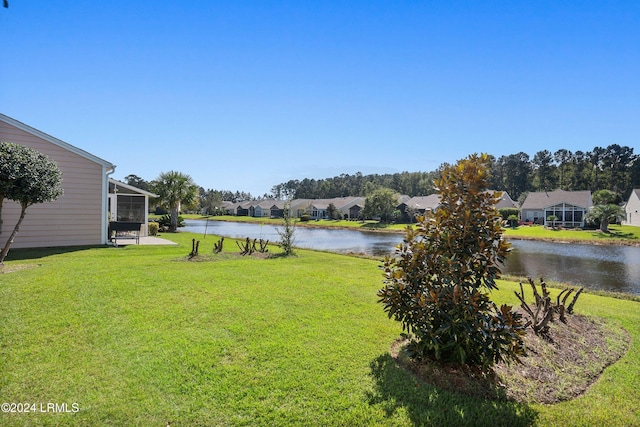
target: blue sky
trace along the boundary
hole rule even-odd
[[[429,171],[480,150],[498,156],[523,151],[531,155],[543,149],[589,150],[614,143],[640,149],[640,2],[634,1],[288,1],[93,1],[9,0],[9,9],[0,8],[0,112],[116,164],[115,179],[134,173],[150,181],[168,169],[189,173],[197,184],[206,188],[247,191],[260,196],[274,185],[293,179],[332,177],[339,174]]]

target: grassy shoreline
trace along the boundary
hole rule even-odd
[[[552,405],[493,402],[448,392],[419,381],[396,365],[388,351],[402,328],[388,318],[376,301],[376,292],[383,283],[378,261],[322,252],[299,250],[297,257],[264,259],[238,256],[236,245],[226,244],[223,253],[200,263],[186,260],[194,233],[162,234],[179,246],[140,246],[28,250],[12,251],[7,264],[14,272],[0,275],[0,392],[5,402],[36,402],[79,403],[78,413],[0,413],[2,426],[35,425],[216,425],[374,425],[405,426],[512,425],[517,426],[550,425],[636,425],[640,415],[640,316],[638,303],[584,293],[576,309],[579,313],[600,317],[629,331],[632,346],[619,361],[605,369],[599,380],[577,399]],[[502,280],[498,291],[491,294],[497,303],[515,304],[516,283]],[[210,235],[200,243],[201,254],[210,253],[215,237]]]
[[[504,229],[504,236],[508,239],[533,240],[568,243],[575,243],[605,245],[617,245],[640,246],[640,227],[621,225],[610,225],[610,233],[606,234],[602,233],[598,230],[580,230],[552,229],[541,226],[522,226],[514,228],[508,227]],[[406,228],[408,224],[381,224],[376,221],[317,220],[319,221],[297,222],[296,226],[326,228],[356,229],[362,231],[369,231],[402,233]],[[184,215],[184,219],[199,219],[203,220],[237,222],[279,225],[282,220],[274,218],[263,218],[228,216],[206,217],[198,215]]]

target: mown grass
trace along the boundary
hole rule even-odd
[[[610,233],[603,233],[598,230],[564,229],[554,229],[541,226],[522,226],[514,228],[507,227],[504,232],[505,237],[518,238],[529,238],[545,240],[582,241],[589,243],[619,243],[640,244],[640,227],[623,225],[612,225],[609,227]]]
[[[162,235],[181,244],[174,246],[12,251],[7,265],[17,271],[0,275],[0,401],[5,402],[34,402],[79,403],[79,413],[0,414],[0,425],[80,425],[176,426],[247,425],[387,425],[398,426],[521,425],[638,425],[640,414],[640,316],[639,303],[591,295],[582,295],[576,310],[605,319],[628,330],[632,338],[629,352],[618,362],[605,370],[599,381],[577,400],[550,406],[487,401],[444,391],[419,381],[396,365],[388,350],[402,329],[388,318],[376,301],[375,293],[382,283],[377,261],[298,249],[296,257],[263,259],[238,256],[236,245],[225,244],[227,251],[208,262],[186,261],[194,234],[179,233]],[[501,290],[493,295],[500,302],[515,303],[514,284],[501,281]],[[211,251],[215,238],[201,240],[200,253]]]

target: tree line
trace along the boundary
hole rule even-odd
[[[498,157],[490,156],[490,178],[488,182],[491,189],[506,191],[515,200],[531,191],[548,191],[559,189],[570,191],[607,189],[627,199],[633,188],[640,188],[640,156],[635,154],[631,147],[612,144],[605,148],[596,147],[591,151],[571,151],[563,148],[553,152],[546,150],[537,151],[532,158],[525,151]],[[332,178],[316,180],[312,179],[292,180],[274,186],[271,191],[276,198],[284,198],[288,197],[317,199],[350,196],[365,196],[378,188],[387,188],[409,196],[426,196],[435,192],[433,181],[440,176],[442,170],[450,165],[445,163],[433,172],[408,172],[380,175],[345,174]]]
[[[360,171],[353,175],[344,174],[331,178],[317,180],[306,178],[302,180],[292,180],[273,186],[271,190],[273,197],[282,199],[291,198],[322,199],[352,196],[365,196],[379,188],[389,188],[399,193],[411,196],[428,195],[434,193],[433,181],[438,175],[437,171],[431,172],[406,172],[391,174],[377,174],[363,175]]]
[[[627,200],[633,188],[640,188],[640,156],[633,153],[633,148],[612,144],[605,148],[597,147],[588,152],[560,149],[553,153],[548,150],[540,150],[532,158],[524,152],[493,158],[490,185],[495,189],[507,191],[514,200],[529,191],[544,191],[558,189],[569,191],[587,190],[594,191],[604,189],[609,190]]]
[[[569,191],[586,190],[595,191],[605,189],[616,193],[621,199],[626,200],[634,188],[640,188],[640,158],[631,147],[612,144],[605,148],[597,147],[590,151],[574,151],[560,149],[554,152],[543,150],[536,152],[532,157],[524,152],[497,157],[489,155],[490,177],[488,181],[489,188],[508,192],[512,199],[521,201],[528,192],[561,189]],[[412,196],[424,196],[436,193],[434,182],[449,165],[445,163],[432,172],[404,172],[392,174],[342,174],[333,178],[292,180],[272,186],[271,194],[255,197],[248,192],[197,188],[197,195],[192,207],[203,209],[219,206],[221,201],[238,202],[263,198],[289,199],[293,198],[322,199],[352,196],[367,196],[382,188],[389,189],[397,193]],[[152,192],[154,184],[132,174],[125,177],[125,183]]]

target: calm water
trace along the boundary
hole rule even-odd
[[[541,276],[548,280],[553,280],[583,286],[587,288],[629,293],[640,295],[640,247],[614,246],[602,246],[513,240],[511,252],[503,269],[503,273],[531,277],[537,279]],[[361,253],[381,257],[394,252],[395,246],[402,241],[402,234],[366,232],[350,230],[297,227],[295,233],[295,246],[302,248],[333,251],[343,253]],[[275,242],[280,240],[275,226],[228,222],[187,220],[185,231],[204,234],[205,230],[207,234],[239,238],[261,238]]]

